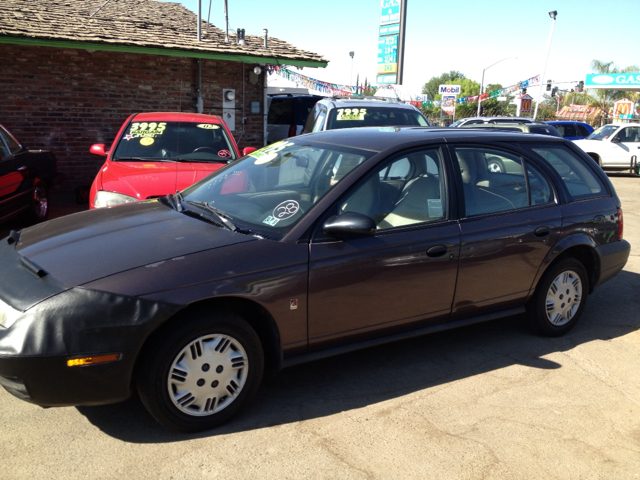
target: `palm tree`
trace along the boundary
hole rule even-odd
[[[612,106],[614,101],[620,99],[627,97],[634,99],[637,95],[630,92],[604,89],[593,89],[588,93],[593,99],[589,104],[590,107],[599,107],[606,111]],[[622,69],[614,65],[613,61],[609,62],[603,62],[599,60],[593,60],[591,63],[591,67],[594,73],[608,74],[617,73],[627,73],[640,71],[640,67],[634,65],[626,67]]]

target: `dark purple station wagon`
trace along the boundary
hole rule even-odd
[[[592,290],[618,273],[627,261],[631,245],[622,239],[623,221],[620,201],[607,177],[591,158],[568,141],[555,137],[462,129],[384,127],[337,130],[301,136],[270,145],[224,167],[186,190],[160,199],[79,213],[15,232],[0,242],[0,384],[19,398],[42,406],[93,405],[123,401],[136,389],[151,414],[164,425],[184,432],[211,428],[229,419],[256,394],[264,373],[309,360],[413,336],[529,312],[530,324],[543,335],[563,335],[577,323]],[[488,167],[497,160],[505,167],[500,173]]]

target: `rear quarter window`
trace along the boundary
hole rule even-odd
[[[591,169],[582,159],[569,149],[562,145],[557,146],[538,146],[531,148],[534,152],[546,160],[549,165],[559,174],[572,200],[578,200],[597,197],[607,195],[608,193],[603,183]]]

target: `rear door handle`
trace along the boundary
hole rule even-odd
[[[432,257],[438,257],[444,255],[447,251],[447,247],[444,245],[438,245],[430,248],[426,251],[427,256]]]
[[[541,226],[543,227],[539,227],[534,231],[534,235],[535,235],[538,237],[542,237],[547,236],[550,232],[550,228],[545,226]]]

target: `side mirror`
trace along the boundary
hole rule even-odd
[[[90,151],[91,153],[102,156],[106,156],[107,154],[106,150],[105,149],[105,144],[95,144],[91,146]]]
[[[326,235],[334,237],[349,236],[371,236],[375,234],[377,229],[375,222],[372,218],[362,214],[353,212],[347,212],[341,215],[330,217],[323,226],[323,230]]]
[[[245,147],[242,151],[242,156],[247,155],[257,150],[255,147]]]

